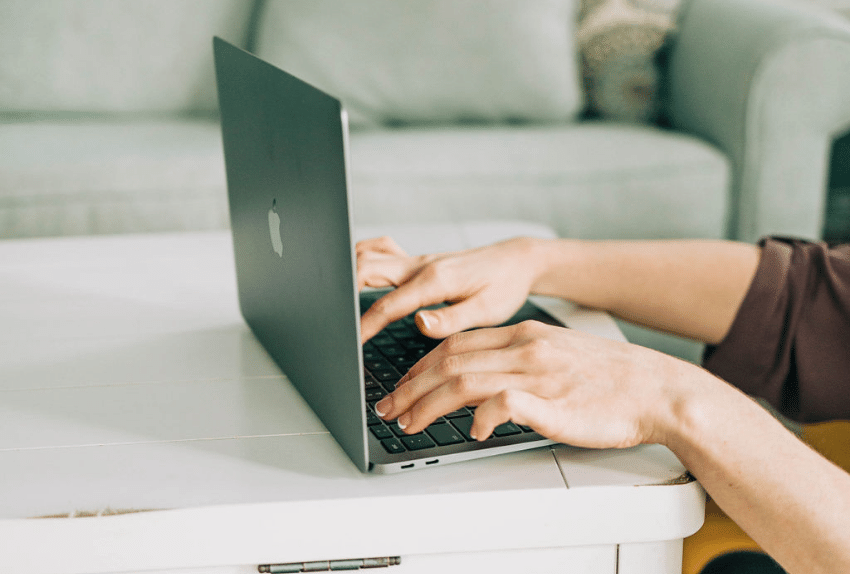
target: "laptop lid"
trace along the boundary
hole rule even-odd
[[[219,38],[213,40],[230,213],[240,308],[249,327],[355,464],[363,471],[369,470],[364,410],[363,367],[359,344],[359,305],[356,282],[356,264],[346,177],[347,124],[340,101]]]
[[[355,464],[363,471],[389,473],[527,449],[553,443],[528,428],[506,423],[484,442],[471,439],[472,412],[462,408],[459,416],[436,422],[423,433],[407,436],[393,424],[387,425],[374,415],[373,405],[381,393],[394,389],[394,380],[379,380],[372,370],[364,380],[364,355],[360,345],[359,318],[360,305],[369,305],[375,294],[357,294],[356,267],[347,178],[348,136],[346,116],[340,101],[223,40],[215,39],[214,45],[232,231],[240,306],[247,324]],[[529,302],[507,324],[532,319],[554,324],[559,322]],[[394,344],[381,348],[376,336],[369,350],[388,360],[407,359]],[[394,338],[389,326],[384,338]]]

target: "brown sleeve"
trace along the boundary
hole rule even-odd
[[[762,239],[762,255],[756,274],[726,338],[717,346],[708,348],[704,357],[705,368],[751,395],[764,398],[785,415],[800,421],[809,422],[850,417],[850,244],[830,249],[825,244],[780,238]]]

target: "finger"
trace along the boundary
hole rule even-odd
[[[357,270],[358,289],[361,290],[366,286],[379,288],[383,287],[396,286],[404,282],[421,267],[421,263],[415,258],[380,256],[379,258],[372,255],[358,259]]]
[[[483,441],[490,437],[496,427],[509,421],[520,425],[531,426],[536,432],[553,439],[559,426],[558,421],[559,417],[557,413],[553,413],[550,402],[528,391],[518,388],[507,388],[494,394],[480,404],[475,411],[474,420],[470,433],[477,441]]]
[[[443,341],[432,351],[419,360],[397,383],[397,387],[402,385],[426,372],[449,357],[484,351],[503,349],[515,342],[517,335],[517,329],[513,326],[483,329],[457,333],[450,336]],[[490,371],[480,362],[476,368]]]
[[[421,332],[427,336],[434,338],[445,338],[452,334],[478,327],[489,327],[503,322],[510,318],[519,308],[495,309],[491,303],[479,292],[457,303],[439,309],[419,311],[416,315],[416,323]]]
[[[405,433],[414,434],[423,430],[440,416],[447,414],[463,406],[476,406],[484,403],[492,396],[505,390],[520,387],[523,383],[524,375],[499,372],[485,372],[483,373],[468,373],[460,375],[440,385],[422,397],[407,411],[398,418],[399,426],[403,426]]]
[[[370,252],[375,252],[404,257],[408,255],[390,236],[383,236],[381,237],[368,239],[358,242],[355,249],[358,256]]]
[[[409,271],[409,274],[396,283],[398,287],[377,300],[361,317],[361,330],[363,342],[370,339],[388,324],[407,316],[422,307],[438,304],[443,302],[447,299],[442,290],[422,281],[417,273],[423,264],[416,262]],[[426,255],[420,259],[425,260]]]

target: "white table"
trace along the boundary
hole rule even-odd
[[[696,531],[703,521],[704,493],[668,449],[649,445],[623,451],[592,451],[560,446],[390,476],[366,476],[357,470],[255,340],[239,315],[229,234],[215,233],[20,240],[0,244],[0,572],[57,574],[157,571],[247,574],[263,564],[400,556],[402,562],[388,572],[499,572],[680,573],[682,538]],[[391,231],[410,249],[452,249],[518,233],[547,233],[514,224],[472,224]],[[571,326],[614,338],[622,336],[608,316],[561,304],[556,310]]]

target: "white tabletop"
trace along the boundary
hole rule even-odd
[[[0,243],[0,482],[0,564],[9,571],[60,574],[241,565],[341,558],[581,546],[679,539],[699,529],[703,516],[703,492],[668,449],[650,445],[624,451],[592,451],[559,446],[389,476],[360,474],[254,338],[239,315],[229,234],[210,233],[23,240]],[[471,224],[392,231],[409,250],[422,250],[422,236],[438,251],[487,242],[509,232],[541,233],[539,228]],[[546,301],[570,326],[612,337],[622,337],[609,317],[560,302]],[[378,538],[367,535],[389,523],[399,524]],[[454,516],[454,528],[434,528]]]

